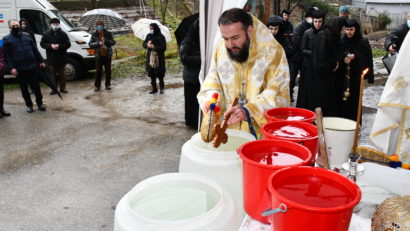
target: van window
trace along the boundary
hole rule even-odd
[[[56,10],[50,10],[56,17],[57,18],[60,20],[60,24],[64,26],[62,27],[65,27],[66,31],[71,31],[75,29],[75,26],[62,14],[58,11]]]
[[[22,18],[26,19],[29,23],[31,30],[36,34],[42,35],[42,34],[50,29],[50,23],[49,25],[50,18],[44,13],[40,11],[34,10],[21,10],[20,13],[20,18]]]

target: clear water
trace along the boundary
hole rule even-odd
[[[212,144],[212,142],[207,143],[203,142],[199,135],[199,139],[195,140],[195,145],[198,147],[212,151],[235,151],[244,144],[250,141],[251,140],[242,137],[234,136],[229,136],[229,133],[228,136],[228,140],[226,144],[221,144],[218,148],[214,148]]]
[[[272,131],[271,132],[273,135],[281,137],[292,138],[306,138],[311,137],[310,133],[305,130],[305,129],[298,127],[290,125],[287,125]]]
[[[278,152],[273,152],[271,153],[270,153],[259,155],[263,157],[259,160],[259,163],[267,165],[295,165],[304,161],[300,158],[299,157],[288,153]]]
[[[131,208],[138,214],[144,217],[161,221],[174,221],[183,220],[198,216],[207,212],[215,206],[219,199],[203,190],[189,187],[174,187],[170,188],[166,188],[157,190],[131,204]]]
[[[313,207],[326,208],[330,208],[337,207],[345,205],[349,203],[353,200],[353,196],[347,188],[337,182],[315,176],[299,176],[295,175],[295,176],[288,177],[280,183],[277,184],[280,186],[275,186],[276,191],[282,195],[290,200],[300,204],[309,206]]]

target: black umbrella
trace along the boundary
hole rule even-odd
[[[51,71],[48,66],[43,68],[40,68],[40,74],[39,78],[41,82],[42,80],[52,91],[56,92],[61,99],[62,101],[63,99],[61,95],[56,86],[52,76]]]
[[[197,19],[199,18],[199,13],[197,13],[183,19],[174,33],[177,41],[178,46],[180,46],[182,42],[189,30],[190,25]]]

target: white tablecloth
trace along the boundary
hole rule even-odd
[[[350,224],[349,231],[371,231],[371,218],[376,208],[381,202],[390,197],[396,195],[410,195],[410,171],[403,169],[395,169],[371,163],[362,163],[365,168],[364,174],[358,177],[357,182],[362,192],[362,198],[359,204],[355,207]],[[270,225],[263,224],[247,216],[246,216],[239,230],[240,231],[271,231]]]

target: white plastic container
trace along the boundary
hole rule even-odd
[[[343,163],[347,162],[349,153],[351,153],[354,141],[356,124],[356,121],[351,120],[343,118],[335,117],[324,117],[323,119],[324,135],[327,148],[328,154],[329,163],[332,168],[336,168],[341,169]]]
[[[243,186],[242,165],[242,161],[236,151],[241,145],[250,141],[255,140],[254,136],[249,133],[237,130],[229,129],[228,128],[227,133],[229,137],[227,142],[216,149],[212,147],[212,143],[207,143],[203,142],[199,133],[195,134],[192,138],[185,143],[182,148],[179,169],[180,172],[184,172],[195,173],[205,175],[215,180],[232,195],[239,212],[242,218],[246,215],[243,206]]]
[[[202,175],[186,173],[170,173],[152,177],[143,181],[138,184],[119,201],[115,212],[114,231],[219,231],[238,231],[237,224],[241,221],[237,213],[232,197],[219,185],[211,179]]]

